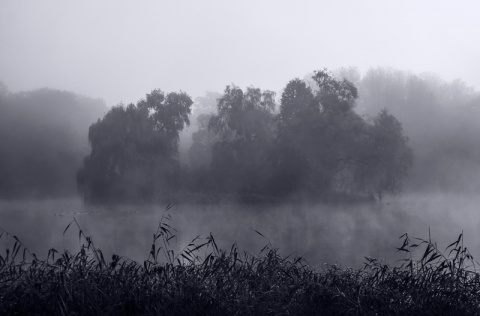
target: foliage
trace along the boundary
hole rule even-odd
[[[198,118],[200,115],[205,114],[209,115],[212,114],[212,115],[216,112],[218,99],[222,97],[222,94],[215,92],[207,91],[204,96],[199,97],[195,98],[194,104],[192,108],[192,114],[194,118]]]
[[[217,189],[221,191],[225,189],[230,192],[259,193],[262,189],[265,176],[263,172],[268,165],[269,151],[273,138],[273,111],[275,107],[275,94],[270,91],[262,91],[257,88],[250,87],[244,92],[236,86],[227,86],[223,96],[218,99],[217,114],[210,119],[209,128],[220,140],[213,146],[211,175],[218,185]]]
[[[0,237],[12,242],[0,256],[0,315],[26,314],[47,315],[96,315],[174,315],[197,314],[206,315],[247,314],[276,315],[280,314],[299,315],[327,314],[332,315],[480,315],[480,277],[476,269],[476,262],[463,244],[463,234],[442,253],[431,239],[410,238],[407,234],[401,236],[402,244],[397,250],[408,255],[401,265],[392,267],[373,258],[367,258],[364,267],[357,269],[344,268],[338,265],[327,265],[320,269],[312,267],[301,257],[282,257],[272,245],[268,244],[256,255],[240,251],[235,244],[228,250],[219,249],[211,233],[203,242],[197,237],[180,252],[174,253],[169,244],[175,239],[175,231],[169,224],[169,216],[167,211],[160,221],[151,245],[148,258],[142,264],[114,254],[110,260],[106,259],[90,237],[85,235],[79,223],[75,219],[65,228],[64,235],[72,227],[77,227],[80,250],[76,254],[49,249],[47,259],[41,259],[27,249],[17,237],[0,230]]]
[[[400,124],[393,116],[379,114],[378,119],[372,124],[357,114],[354,110],[358,96],[357,88],[347,79],[339,80],[326,70],[314,72],[309,82],[298,79],[291,80],[284,89],[280,101],[279,112],[275,113],[275,93],[250,87],[243,91],[235,85],[227,86],[223,95],[217,98],[217,114],[201,114],[197,117],[199,129],[191,135],[193,141],[189,151],[190,167],[185,187],[192,193],[233,196],[242,200],[256,201],[303,197],[318,199],[327,199],[331,196],[351,195],[366,199],[376,194],[380,199],[384,192],[397,193],[401,188],[412,162],[412,156]],[[198,102],[211,105],[214,96],[210,94]]]
[[[82,162],[82,157],[88,153],[87,131],[90,124],[99,118],[106,110],[105,104],[101,101],[68,92],[48,89],[42,89],[26,92],[10,93],[5,86],[0,85],[0,198],[4,199],[23,198],[36,198],[72,196],[76,195],[75,174]]]
[[[395,193],[400,190],[412,165],[412,155],[399,120],[389,114],[381,112],[374,121],[369,121],[355,112],[359,94],[354,84],[346,79],[338,79],[326,70],[315,71],[307,80],[293,79],[283,89],[277,113],[274,92],[252,87],[243,90],[234,85],[227,86],[223,94],[208,93],[206,97],[197,99],[195,118],[197,130],[192,134],[192,144],[188,152],[188,159],[179,159],[179,135],[190,123],[192,100],[184,92],[164,94],[161,90],[154,90],[136,104],[122,105],[111,108],[105,116],[90,126],[88,134],[91,150],[87,156],[88,143],[79,146],[76,138],[70,134],[83,135],[87,125],[82,127],[74,120],[85,114],[83,109],[72,107],[59,108],[58,104],[69,104],[74,96],[68,93],[52,93],[47,90],[14,95],[2,88],[0,95],[0,106],[5,115],[0,120],[0,195],[8,197],[19,191],[50,192],[74,186],[74,170],[78,170],[76,179],[77,189],[86,202],[147,202],[161,199],[171,201],[185,195],[228,196],[250,201],[304,198],[325,200],[334,197],[381,198],[384,193]],[[433,94],[424,94],[425,81],[408,80],[409,100],[420,100],[427,105]],[[345,69],[341,72],[357,80],[353,69]],[[39,99],[38,107],[20,105],[32,103]],[[89,105],[84,99],[79,105]],[[389,99],[381,99],[375,106]]]
[[[104,118],[91,126],[89,132],[89,139],[92,149],[90,155],[85,158],[83,168],[77,173],[77,182],[81,193],[87,201],[96,202],[115,200],[120,201],[130,200],[135,201],[150,200],[155,197],[167,195],[175,190],[179,172],[178,155],[179,133],[189,121],[190,106],[192,102],[189,96],[184,93],[171,93],[165,96],[161,90],[154,90],[136,105],[118,106],[111,109]]]
[[[408,138],[403,135],[401,123],[384,109],[375,117],[373,125],[369,127],[368,132],[370,137],[364,141],[362,145],[359,149],[360,153],[361,168],[358,168],[355,175],[357,180],[366,191],[372,194],[375,194],[381,199],[384,192],[395,193],[401,189],[408,174],[408,170],[412,167],[413,161],[413,154],[411,149],[407,144]]]
[[[316,71],[312,77],[313,80],[317,83],[319,90],[317,93],[317,97],[322,107],[323,112],[346,112],[352,109],[358,96],[358,93],[356,88],[351,82],[346,79],[340,80],[335,79],[332,74],[325,70],[323,71]]]
[[[311,89],[302,80],[294,79],[288,83],[282,94],[280,109],[280,113],[276,116],[277,130],[278,130],[276,140],[278,148],[276,155],[274,181],[277,184],[274,190],[280,195],[289,194],[301,188],[305,187],[306,178],[311,173],[312,161],[308,159],[316,154],[312,152],[318,148],[315,143],[319,134],[317,130],[320,119],[320,110],[319,105]],[[318,179],[322,179],[322,175],[317,173],[314,177]]]
[[[271,136],[271,118],[275,105],[274,99],[276,94],[271,91],[262,91],[257,88],[248,87],[244,95],[242,90],[235,86],[227,86],[223,96],[218,100],[217,113],[210,122],[210,128],[220,135],[222,141],[234,141],[250,143],[267,139]]]
[[[278,179],[289,178],[294,182],[288,187],[283,186],[276,188],[283,194],[288,191],[303,190],[310,194],[323,196],[336,192],[371,195],[373,190],[380,198],[384,191],[392,193],[398,192],[411,164],[412,159],[406,138],[402,134],[401,124],[392,116],[380,113],[374,124],[370,124],[353,111],[358,97],[358,92],[354,85],[346,79],[338,80],[326,71],[318,71],[313,74],[312,79],[315,85],[313,90],[305,81],[297,79],[290,81],[282,95],[280,110],[277,120],[278,131],[277,138],[278,150],[276,175]]]
[[[405,136],[409,136],[409,144],[415,154],[415,163],[412,167],[409,179],[409,186],[414,190],[443,191],[476,193],[480,189],[478,168],[480,159],[480,144],[478,136],[480,132],[480,126],[478,122],[480,118],[480,92],[467,85],[459,79],[448,82],[433,74],[414,74],[390,68],[375,68],[369,70],[358,83],[360,98],[358,107],[360,113],[376,113],[385,108],[402,123]]]
[[[190,163],[194,169],[198,169],[202,167],[206,167],[210,165],[212,158],[212,149],[214,144],[218,141],[218,137],[208,128],[209,123],[214,114],[200,114],[197,118],[197,122],[198,130],[192,134],[192,144],[188,151]]]

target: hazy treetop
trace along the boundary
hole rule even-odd
[[[313,69],[330,68],[354,65],[364,74],[369,67],[388,66],[417,73],[434,72],[449,81],[459,78],[480,90],[480,65],[477,60],[480,55],[480,2],[476,1],[299,1],[140,1],[85,1],[69,2],[59,0],[31,1],[2,0],[0,4],[0,79],[13,92],[46,87],[77,92],[94,98],[103,97],[109,106],[122,102],[136,102],[148,91],[159,87],[168,91],[184,90],[194,98],[203,95],[205,91],[223,91],[226,84],[234,83],[242,88],[251,85],[278,92],[291,78],[302,77]]]

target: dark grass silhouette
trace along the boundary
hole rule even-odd
[[[204,239],[197,237],[180,252],[175,253],[169,245],[175,238],[175,229],[169,225],[170,217],[167,207],[154,234],[148,258],[142,264],[114,254],[108,261],[75,219],[65,228],[64,234],[72,227],[77,228],[80,248],[78,252],[73,254],[67,251],[61,253],[54,249],[49,250],[46,259],[41,259],[27,249],[17,237],[1,230],[0,237],[6,245],[0,256],[0,315],[234,315],[480,315],[480,276],[476,270],[476,262],[463,244],[463,233],[442,252],[431,239],[410,238],[407,234],[400,237],[403,241],[397,251],[406,252],[406,258],[399,266],[393,267],[369,257],[361,269],[346,269],[338,265],[327,265],[321,269],[312,268],[302,257],[282,257],[269,242],[257,255],[239,251],[235,243],[229,250],[219,249],[212,235]]]

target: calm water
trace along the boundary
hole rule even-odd
[[[402,244],[398,237],[407,231],[412,236],[427,238],[430,227],[432,238],[438,242],[441,249],[455,240],[463,229],[466,244],[475,258],[480,258],[480,238],[476,238],[480,231],[479,198],[454,195],[432,195],[424,196],[406,195],[385,201],[380,209],[379,203],[341,206],[317,204],[289,205],[266,207],[228,205],[175,205],[171,210],[172,220],[170,224],[177,229],[177,238],[172,247],[178,251],[198,235],[205,237],[211,232],[220,246],[228,250],[235,241],[241,250],[256,253],[270,241],[273,246],[280,248],[282,254],[303,255],[310,264],[336,263],[356,268],[362,265],[365,255],[393,262],[401,257],[394,249]],[[91,236],[96,244],[109,256],[114,253],[139,261],[148,257],[153,235],[166,205],[140,206],[128,205],[112,207],[84,206],[79,199],[9,202],[0,201],[0,228],[19,238],[31,251],[44,258],[51,247],[59,250],[68,249],[73,252],[79,250],[78,229],[72,226],[63,236],[64,229],[75,218],[87,236]],[[9,240],[2,238],[0,244],[3,249]],[[261,232],[268,240],[258,235],[254,230]]]

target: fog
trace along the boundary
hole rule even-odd
[[[235,203],[231,200],[177,200],[171,212],[178,237],[173,247],[178,251],[197,235],[206,236],[211,232],[221,247],[228,248],[235,242],[245,251],[256,253],[267,243],[279,248],[283,255],[303,255],[311,265],[320,266],[325,263],[359,267],[367,256],[383,259],[390,264],[397,264],[402,257],[394,249],[399,246],[399,236],[406,232],[413,236],[428,238],[429,230],[433,239],[445,247],[462,232],[473,255],[480,254],[480,246],[475,235],[480,223],[477,214],[479,179],[478,147],[479,92],[460,81],[448,82],[436,76],[419,75],[390,68],[371,68],[363,77],[357,69],[351,67],[333,70],[337,77],[349,77],[359,88],[360,97],[354,109],[368,119],[385,103],[390,112],[400,117],[416,158],[403,189],[398,195],[388,195],[382,200],[352,200],[348,198],[327,202],[303,198],[285,202]],[[14,94],[4,89],[2,100],[2,154],[2,172],[10,177],[2,177],[0,228],[18,237],[33,252],[44,256],[49,248],[79,250],[78,232],[71,228],[64,236],[64,230],[74,217],[85,231],[107,255],[114,253],[139,261],[147,258],[151,239],[166,206],[166,201],[156,203],[95,205],[85,204],[75,191],[75,172],[81,167],[81,161],[89,152],[87,141],[88,127],[105,114],[106,110],[102,102],[70,93],[47,89]],[[192,136],[202,126],[194,121],[200,116],[216,114],[216,104],[223,94],[210,92],[195,99],[191,116],[192,124],[182,132],[179,145],[180,161],[191,168],[201,164],[201,156],[191,154]],[[59,158],[58,149],[67,153]],[[43,159],[61,159],[61,163]],[[16,174],[11,170],[27,170]],[[255,230],[261,232],[266,238],[257,234]],[[33,166],[40,169],[36,174]]]
[[[429,238],[429,231],[441,250],[457,239],[460,233],[464,232],[465,244],[476,259],[480,256],[480,243],[476,237],[480,223],[477,214],[478,198],[447,194],[418,195],[410,194],[387,202],[381,209],[369,204],[335,206],[322,204],[313,205],[301,204],[292,204],[279,207],[248,207],[236,205],[175,205],[171,211],[172,219],[171,225],[178,230],[176,239],[172,240],[172,247],[177,253],[198,235],[205,237],[211,232],[219,246],[228,250],[235,241],[241,250],[256,254],[270,242],[273,247],[278,247],[283,255],[301,255],[313,266],[321,267],[326,263],[358,268],[364,263],[367,256],[383,260],[395,266],[405,256],[396,252],[395,247],[401,247],[400,235],[408,232],[411,237]],[[152,238],[165,207],[164,205],[148,206],[123,205],[115,207],[84,206],[79,199],[57,200],[52,201],[2,202],[0,218],[3,229],[19,237],[23,244],[40,257],[46,257],[48,250],[52,247],[59,250],[67,249],[73,252],[79,251],[78,229],[72,227],[63,235],[65,228],[75,218],[87,236],[91,236],[96,245],[109,257],[114,253],[142,262],[148,258]],[[254,230],[261,232],[268,240],[258,235]],[[7,244],[7,240],[2,238],[2,245]]]
[[[469,1],[453,4],[429,1],[394,5],[376,1],[360,3],[258,2],[229,3],[133,4],[125,2],[86,2],[69,6],[59,1],[31,2],[3,1],[0,10],[0,228],[19,238],[30,250],[43,257],[50,248],[78,250],[78,233],[73,228],[62,234],[73,218],[106,254],[116,253],[140,261],[148,257],[152,236],[167,204],[174,203],[171,213],[178,237],[175,250],[181,250],[194,236],[212,233],[220,246],[228,249],[235,242],[244,250],[256,253],[268,242],[285,254],[303,255],[311,265],[334,264],[359,267],[368,255],[394,264],[402,257],[395,250],[403,233],[428,239],[429,230],[442,249],[462,233],[474,257],[480,258],[478,199],[480,187],[480,62],[480,23],[475,15],[480,6]],[[326,67],[332,72],[317,74]]]
[[[371,67],[388,66],[417,73],[433,71],[449,82],[459,77],[479,90],[480,86],[478,57],[480,53],[478,12],[480,5],[473,1],[428,1],[401,3],[388,3],[378,0],[362,2],[306,1],[301,4],[289,1],[249,1],[222,3],[215,1],[201,2],[167,2],[87,1],[72,4],[56,0],[38,1],[19,1],[7,0],[0,3],[0,38],[2,45],[0,64],[0,79],[14,92],[45,87],[71,91],[95,98],[103,98],[108,106],[136,101],[155,88],[171,91],[183,90],[195,97],[203,95],[205,91],[223,91],[225,85],[233,82],[241,87],[252,85],[279,92],[288,80],[324,67],[334,69],[355,64],[364,73]]]
[[[49,89],[42,89],[13,94],[4,88],[0,96],[0,154],[0,198],[31,198],[76,196],[75,174],[89,150],[87,138],[88,129],[91,124],[105,114],[107,108],[101,100],[95,100],[69,92]]]

